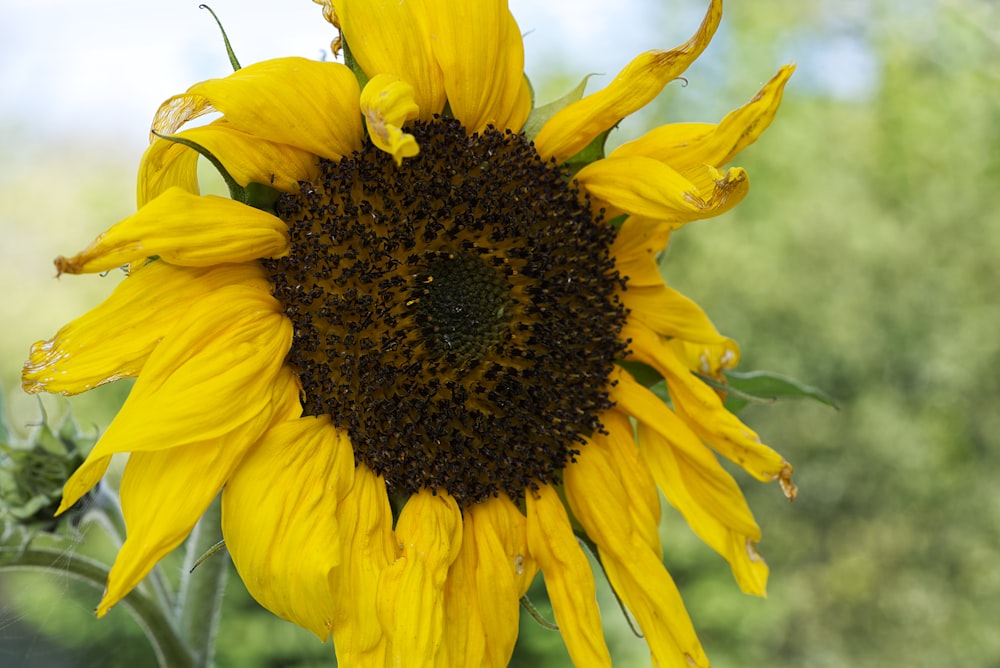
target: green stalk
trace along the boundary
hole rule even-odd
[[[187,540],[185,560],[175,611],[175,617],[180,634],[194,655],[198,666],[213,666],[216,634],[221,613],[221,606],[228,570],[229,559],[222,555],[217,555],[199,562],[200,558],[221,541],[221,504],[218,496],[205,512]]]
[[[144,632],[156,655],[160,668],[196,668],[200,664],[186,647],[182,639],[162,608],[156,602],[134,590],[119,603],[128,610]],[[7,562],[0,551],[0,570],[30,570],[67,575],[77,580],[91,585],[100,591],[104,589],[109,570],[102,564],[92,559],[67,551],[29,546],[25,549],[16,548],[13,561]]]

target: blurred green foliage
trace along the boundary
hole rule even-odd
[[[664,507],[665,557],[716,668],[995,666],[1000,652],[1000,496],[996,489],[1000,345],[1000,274],[1000,188],[1000,14],[988,0],[775,2],[729,4],[722,34],[688,74],[688,86],[673,85],[633,124],[623,125],[623,139],[664,120],[715,120],[743,101],[786,59],[801,62],[776,121],[761,141],[738,158],[755,185],[746,202],[721,219],[694,224],[676,234],[662,266],[669,281],[704,306],[721,330],[743,345],[742,370],[765,368],[797,378],[832,395],[841,410],[802,400],[745,408],[744,418],[795,465],[800,497],[790,506],[774,485],[761,485],[738,473],[765,534],[760,548],[772,568],[768,600],[741,595],[722,561],[694,538],[676,512]],[[98,623],[85,614],[98,592],[75,592],[66,582],[17,577],[0,580],[0,664],[40,660],[54,666],[141,665],[141,636],[121,610]],[[308,633],[260,611],[234,576],[230,582],[218,648],[218,666],[318,666],[332,664],[332,651]],[[522,616],[522,636],[513,666],[569,666],[560,638]],[[633,636],[605,587],[599,594],[617,665],[649,665],[644,643]],[[552,617],[538,583],[531,594],[542,614]],[[18,359],[7,359],[3,379],[15,378]],[[5,346],[18,331],[5,331]]]

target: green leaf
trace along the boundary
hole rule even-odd
[[[749,403],[772,403],[781,398],[810,398],[839,410],[839,407],[835,400],[822,390],[799,381],[773,372],[759,370],[746,372],[726,372],[727,383],[722,384],[696,373],[703,381],[728,393],[726,405],[730,411],[736,412]]]

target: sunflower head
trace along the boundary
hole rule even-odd
[[[321,1],[348,64],[287,58],[250,65],[167,100],[154,119],[155,134],[139,169],[139,210],[72,257],[56,260],[61,273],[98,272],[125,264],[128,275],[107,302],[33,347],[24,371],[24,389],[75,393],[121,377],[138,377],[125,407],[64,488],[64,509],[99,481],[113,453],[130,452],[121,487],[129,535],[109,578],[100,614],[129,591],[164,553],[178,545],[220,490],[226,545],[249,590],[266,608],[333,641],[343,665],[507,665],[517,636],[518,601],[540,570],[570,654],[578,665],[608,665],[590,567],[577,536],[593,546],[618,596],[634,615],[658,665],[708,665],[664,562],[658,533],[660,492],[728,563],[743,590],[762,595],[768,570],[753,546],[761,534],[734,480],[717,459],[723,455],[762,481],[780,479],[790,493],[790,466],[724,407],[717,389],[739,352],[694,303],[665,284],[656,259],[673,231],[687,222],[717,215],[737,204],[749,188],[745,170],[725,165],[768,127],[792,68],[783,68],[751,101],[716,124],[665,125],[606,155],[603,139],[618,122],[650,101],[704,50],[721,20],[721,3],[715,0],[693,38],[674,49],[640,54],[605,88],[536,110],[524,70],[521,33],[504,0],[412,3]],[[233,192],[273,191],[274,201],[201,195],[195,178],[198,154],[211,156],[230,177]],[[212,111],[218,116],[206,125],[188,128],[187,122]],[[646,379],[663,384],[669,403],[649,389]]]

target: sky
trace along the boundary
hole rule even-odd
[[[88,139],[108,137],[116,147],[140,152],[146,141],[149,122],[161,101],[198,81],[227,74],[230,69],[217,27],[208,12],[199,8],[199,0],[92,0],[83,4],[77,0],[3,0],[5,20],[0,23],[0,135],[21,144],[40,145],[88,133]],[[548,64],[557,64],[578,76],[597,72],[591,87],[603,86],[628,60],[643,50],[672,47],[686,40],[698,26],[707,3],[703,0],[620,0],[612,5],[602,0],[510,0],[511,10],[525,35],[526,71],[536,82]],[[335,31],[322,19],[320,7],[308,0],[207,0],[221,18],[242,64],[288,55],[323,58]],[[858,41],[843,35],[822,36],[805,30],[797,37],[790,35],[788,53],[779,57],[800,63],[795,84],[809,90],[823,89],[839,97],[862,94],[873,85],[871,56]],[[725,21],[710,49],[724,50]],[[541,104],[563,93],[539,90]],[[852,13],[835,9],[842,18]]]
[[[227,74],[230,70],[219,32],[209,13],[200,9],[198,0],[96,0],[85,3],[57,0],[41,3],[31,0],[4,0],[5,21],[0,22],[0,123],[16,127],[21,140],[42,141],[80,133],[106,133],[125,143],[144,143],[152,115],[161,101],[198,81]],[[562,56],[581,77],[588,72],[606,73],[609,78],[639,51],[651,48],[668,48],[686,39],[701,20],[693,2],[672,2],[678,15],[672,29],[648,18],[651,4],[642,0],[626,0],[609,12],[607,3],[596,0],[511,0],[511,8],[525,35],[527,72],[539,72],[554,58]],[[327,54],[334,31],[322,18],[320,7],[308,0],[208,0],[225,27],[241,62],[247,64],[268,58],[295,55],[318,59]],[[647,20],[637,20],[640,9]]]

